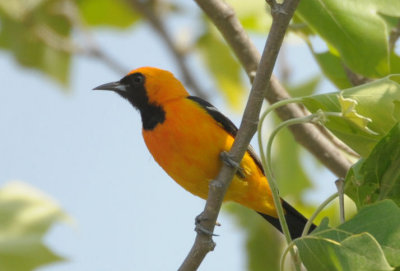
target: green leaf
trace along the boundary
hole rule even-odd
[[[113,27],[126,28],[130,26],[139,20],[139,15],[133,11],[133,8],[129,5],[128,1],[120,0],[108,1],[110,0],[79,0],[77,4],[84,20],[91,26],[102,26]]]
[[[399,109],[400,95],[400,84],[399,86],[400,75],[392,75],[376,81],[356,87],[350,88],[338,93],[331,93],[311,96],[302,98],[304,105],[312,112],[319,110],[327,112],[341,112],[342,108],[339,101],[339,94],[346,98],[350,98],[356,102],[355,110],[360,116],[373,120],[365,127],[379,135],[372,134],[354,123],[345,117],[328,117],[325,126],[329,129],[339,138],[362,156],[367,157],[376,144],[400,119]]]
[[[70,42],[71,25],[69,21],[62,13],[62,8],[59,1],[45,1],[33,0],[29,1],[17,0],[10,1],[4,0],[0,0],[0,19],[1,23],[0,34],[0,48],[10,51],[21,65],[28,67],[37,69],[54,79],[63,84],[67,84],[69,77],[70,53],[65,48]]]
[[[245,86],[244,86],[242,70],[239,64],[233,56],[230,49],[223,41],[213,26],[209,26],[205,33],[197,40],[196,46],[204,62],[211,74],[214,78],[218,87],[224,94],[231,105],[236,108],[242,105],[242,99],[245,92]]]
[[[42,239],[51,226],[56,222],[61,221],[67,221],[68,217],[63,212],[58,205],[41,193],[33,188],[20,182],[12,182],[0,189],[0,270],[26,271],[31,270],[43,265],[65,260],[63,258],[55,254],[44,245]]]
[[[267,7],[265,2],[261,1],[253,1],[231,0],[226,1],[232,6],[236,13],[236,15],[245,29],[253,31],[261,34],[265,34],[269,29],[272,22],[272,18],[269,11],[267,11]]]
[[[369,233],[363,233],[358,235],[353,235],[340,242],[337,242],[331,239],[315,236],[310,236],[300,239],[296,239],[295,243],[299,250],[300,257],[308,271],[317,271],[324,270],[328,271],[347,270],[362,270],[366,271],[389,270],[393,270],[385,259],[383,252],[376,240]]]
[[[376,78],[385,76],[391,73],[400,73],[391,64],[390,57],[391,53],[388,45],[389,35],[395,24],[400,16],[400,1],[394,0],[386,0],[382,1],[368,0],[361,1],[355,0],[338,1],[336,0],[311,0],[307,1],[301,1],[296,12],[300,19],[305,23],[326,42],[331,53],[339,55],[345,65],[355,72],[363,75],[367,77]]]
[[[372,234],[382,248],[389,263],[395,267],[400,266],[400,208],[393,202],[389,200],[384,200],[360,209],[359,213],[350,220],[339,226],[337,229],[355,234],[366,232]]]
[[[298,16],[298,13],[295,13],[293,17],[292,21],[289,26],[288,30],[295,33],[306,40],[307,42],[309,41],[308,36],[312,36],[315,35],[315,34],[311,28]]]
[[[304,39],[311,51],[322,71],[325,76],[335,85],[340,89],[348,88],[353,86],[348,77],[345,70],[343,62],[340,57],[337,53],[335,54],[330,51],[322,52],[317,52],[313,47],[310,38],[311,37],[315,36],[315,34],[305,22],[295,13],[292,22],[289,29],[300,37]]]
[[[396,204],[389,200],[386,200],[364,207],[351,219],[342,224],[336,228],[329,228],[327,218],[321,224],[314,232],[303,238],[295,240],[295,244],[299,248],[300,256],[308,270],[393,270],[389,265],[396,267],[400,265],[400,209]]]
[[[311,95],[315,92],[316,92],[317,88],[321,81],[321,77],[322,76],[319,75],[311,77],[304,81],[296,84],[297,85],[293,85],[287,86],[288,93],[289,92],[290,93],[292,97],[299,97]]]
[[[387,135],[380,140],[371,153],[368,158],[360,159],[351,169],[347,175],[345,181],[346,185],[345,190],[347,195],[353,199],[358,208],[382,199],[392,199],[400,206],[400,143],[400,125],[398,122]]]
[[[337,56],[328,51],[326,52],[320,53],[312,52],[317,62],[321,68],[323,72],[332,83],[340,89],[350,88],[352,85],[347,76],[344,69],[341,59]]]

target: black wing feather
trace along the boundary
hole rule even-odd
[[[234,137],[236,137],[238,130],[238,129],[233,122],[219,111],[218,110],[218,109],[208,102],[198,97],[194,96],[188,96],[187,98],[197,103],[198,104],[207,111],[208,114],[212,116],[214,120],[218,122],[228,133]],[[260,159],[255,152],[255,151],[252,146],[249,145],[247,151],[261,171],[264,173],[263,167]]]

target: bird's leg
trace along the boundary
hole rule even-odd
[[[232,168],[234,168],[238,171],[236,171],[236,176],[237,174],[239,178],[244,179],[246,176],[244,172],[243,168],[240,167],[240,163],[235,162],[230,156],[228,152],[224,151],[220,153],[220,156],[221,160],[227,165]]]
[[[202,221],[204,221],[208,220],[208,218],[204,216],[204,212],[203,212],[196,216],[195,221],[195,230],[197,233],[201,233],[210,236],[218,236],[218,235],[206,229],[201,225]],[[216,225],[219,226],[220,226],[220,223],[216,222]]]
[[[244,171],[240,166],[240,164],[235,162],[229,155],[229,153],[224,151],[225,152],[221,152],[220,157],[222,161],[230,167],[237,169],[236,173],[238,177],[244,179],[245,177]],[[208,218],[204,216],[204,212],[200,213],[195,219],[195,231],[209,236],[218,236],[218,235],[206,229],[201,225],[203,221],[207,221],[209,219]],[[216,225],[220,227],[220,223],[216,222]]]

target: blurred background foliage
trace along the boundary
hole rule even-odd
[[[17,270],[26,271],[35,269],[42,265],[54,262],[63,261],[64,259],[53,252],[44,244],[43,237],[52,225],[57,222],[71,222],[71,220],[60,208],[54,201],[39,191],[26,184],[21,182],[14,181],[9,183],[0,189],[0,270]]]
[[[197,17],[199,28],[189,33],[169,33],[168,20],[174,16],[192,16],[185,6],[180,5],[179,1],[165,0],[11,0],[0,0],[0,48],[8,52],[21,66],[38,71],[62,85],[65,91],[69,91],[71,62],[76,57],[92,57],[122,75],[127,70],[109,56],[103,47],[96,43],[91,32],[96,29],[105,28],[123,31],[141,24],[149,24],[160,37],[179,65],[186,84],[195,94],[205,96],[211,100],[221,96],[228,105],[237,110],[243,108],[249,88],[249,83],[240,65],[214,26],[199,12]],[[321,80],[328,80],[340,90],[395,73],[400,73],[400,59],[396,46],[399,35],[400,2],[396,0],[378,1],[371,0],[365,1],[310,0],[301,2],[289,28],[288,41],[301,39],[305,41],[321,69],[321,73],[299,84],[293,85],[291,78],[290,60],[280,61],[278,75],[293,97],[309,95],[316,93]],[[65,214],[52,203],[36,196],[38,192],[19,184],[10,184],[0,191],[0,220],[8,223],[0,225],[0,246],[1,270],[31,270],[40,265],[63,259],[53,253],[41,243],[41,238],[53,223],[65,219]],[[273,165],[282,196],[286,198],[308,217],[315,208],[314,204],[304,200],[304,195],[312,186],[306,162],[316,168],[321,166],[298,145],[287,130],[279,134],[274,146]],[[276,248],[283,248],[282,237],[254,213],[236,204],[228,204],[225,209],[235,218],[239,227],[245,232],[248,263],[248,270],[278,270],[280,252]],[[227,0],[234,9],[243,26],[252,38],[266,38],[271,21],[270,12],[264,1]],[[217,87],[213,90],[204,91],[194,77],[190,75],[191,66],[187,64],[187,57],[195,57],[201,60],[204,70]],[[324,216],[329,216],[334,225],[339,223],[337,216],[337,206],[332,205],[321,214],[317,222]],[[34,208],[41,208],[40,216],[32,217]],[[276,125],[278,119],[271,119],[269,125]],[[28,214],[32,215],[27,219],[21,219]],[[335,182],[331,179],[320,182]],[[21,265],[21,258],[27,264]]]

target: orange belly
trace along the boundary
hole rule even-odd
[[[181,186],[193,194],[205,199],[207,198],[209,182],[216,177],[221,166],[220,153],[224,151],[229,151],[233,143],[233,137],[229,134],[207,113],[200,107],[192,101],[187,99],[168,102],[163,107],[166,113],[165,122],[157,125],[152,131],[143,130],[143,135],[146,145],[159,165]],[[276,216],[276,214],[267,180],[250,155],[246,153],[241,164],[246,176],[243,180],[235,175],[224,199],[231,200],[258,211],[269,215]]]

